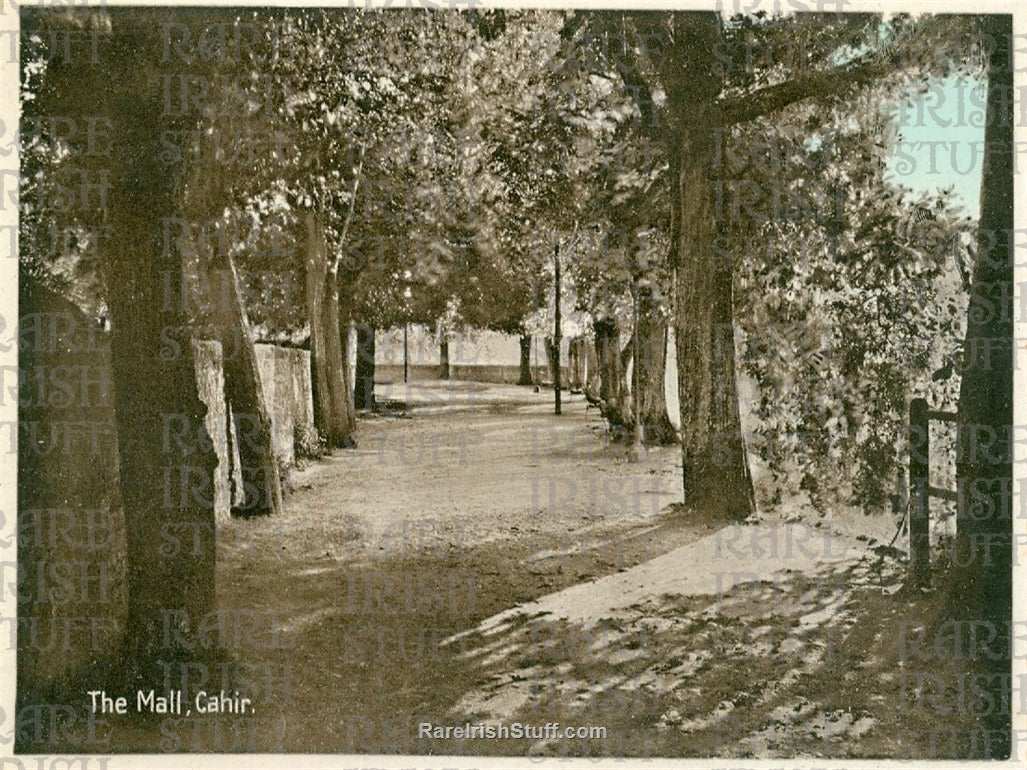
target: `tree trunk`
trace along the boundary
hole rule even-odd
[[[677,300],[675,314],[683,469],[684,502],[694,509],[713,510],[724,516],[743,519],[755,510],[753,488],[741,431],[736,379],[732,303],[732,264],[716,260],[713,246],[717,230],[711,177],[715,163],[715,136],[720,127],[716,101],[695,100],[679,93],[676,108],[677,143],[674,155],[675,252]]]
[[[531,347],[532,339],[530,335],[521,335],[519,340],[520,350],[520,369],[518,385],[533,385],[531,367]]]
[[[226,424],[224,428],[228,445],[227,457],[232,458],[233,432],[226,423],[230,415],[240,462],[241,495],[237,498],[232,490],[229,498],[241,501],[231,509],[233,514],[244,516],[280,514],[283,508],[280,465],[274,450],[273,426],[246,310],[243,302],[240,281],[231,252],[234,243],[221,218],[224,204],[230,197],[226,189],[225,170],[221,167],[196,164],[190,170],[188,210],[202,219],[198,240],[194,240],[195,228],[186,220],[184,230],[188,236],[179,242],[205,279],[207,314],[214,326],[214,337],[221,342]],[[229,487],[235,487],[235,473],[228,471]]]
[[[600,384],[599,388],[600,408],[605,418],[610,422],[611,426],[619,431],[633,426],[629,405],[629,398],[626,385],[624,352],[620,349],[619,328],[615,319],[608,318],[594,321],[594,330],[599,361],[599,372]],[[630,358],[630,343],[625,351]]]
[[[17,712],[21,721],[34,710],[26,707],[43,702],[77,702],[87,681],[100,687],[100,671],[122,665],[119,646],[124,640],[127,604],[123,507],[120,495],[114,396],[110,383],[109,335],[94,328],[94,321],[71,302],[38,284],[28,270],[19,273],[18,312],[21,343],[18,348],[19,379],[17,476],[18,548],[17,618],[22,627],[68,628],[57,655],[53,644],[19,636],[16,672]],[[81,591],[54,590],[52,581],[25,578],[65,570],[68,563],[78,566],[81,576],[105,574],[109,579],[90,585],[83,581]],[[58,399],[32,383],[43,382],[55,371],[82,372],[83,382],[107,382],[98,388],[75,388]],[[14,725],[15,752],[35,752],[31,732]],[[99,635],[75,635],[72,618],[95,617],[94,629],[104,628]],[[68,538],[63,525],[74,523],[79,532],[105,532],[103,548],[89,536]],[[94,430],[64,431],[70,425],[90,425]],[[61,511],[62,518],[37,518],[37,514]],[[56,338],[38,330],[62,329]]]
[[[633,370],[634,353],[633,336],[629,336],[624,346],[620,352],[620,365],[618,369],[620,401],[620,408],[624,416],[623,424],[634,426],[634,408],[633,404],[634,396],[632,387],[629,383],[628,372],[630,366]]]
[[[651,292],[642,290],[639,297],[638,338],[638,360],[635,364],[638,368],[637,377],[632,377],[638,388],[637,394],[645,444],[650,446],[674,444],[677,440],[677,433],[668,416],[665,394],[665,374],[667,342],[667,329],[653,300]]]
[[[355,449],[356,414],[353,393],[353,369],[350,364],[353,344],[351,331],[352,323],[350,314],[352,291],[351,285],[339,286],[339,282],[333,274],[329,279],[331,285],[336,287],[337,320],[341,359],[341,382],[345,419],[344,423],[347,435],[342,446]]]
[[[617,390],[620,379],[618,374],[619,364],[619,352],[618,331],[616,323],[613,319],[600,319],[593,322],[596,348],[599,360],[599,399],[604,402],[609,402],[620,398]]]
[[[233,514],[245,516],[280,514],[283,507],[280,468],[273,450],[272,423],[247,317],[242,302],[238,275],[231,255],[225,255],[226,266],[222,275],[227,284],[219,297],[215,298],[217,314],[221,320],[222,341],[230,334],[236,342],[231,348],[223,342],[224,390],[226,405],[230,404],[239,454],[242,483],[242,502],[232,509]]]
[[[354,393],[355,408],[370,411],[375,409],[374,381],[375,371],[375,328],[366,324],[357,324],[357,342]]]
[[[439,336],[440,354],[439,379],[447,380],[451,377],[449,357],[449,342],[447,330],[442,324],[439,324],[438,329]]]
[[[567,387],[572,390],[582,390],[585,379],[584,364],[584,339],[580,337],[573,337],[568,344],[568,378]]]
[[[973,271],[958,409],[957,476],[960,498],[957,525],[957,562],[960,566],[955,611],[961,617],[1006,623],[1011,612],[1011,507],[1012,477],[1010,432],[1012,423],[1013,243],[1013,156],[1012,75],[1009,59],[1010,16],[990,17],[987,28],[997,45],[992,54],[988,86],[986,134],[981,193],[980,242],[991,246],[980,253]]]
[[[549,383],[555,383],[555,361],[554,342],[552,336],[546,336],[544,339],[544,347],[546,362],[546,368],[549,374]]]
[[[1002,736],[1011,735],[1010,711],[999,705],[1014,703],[1011,691],[1011,654],[1016,634],[1010,631],[1012,614],[1013,538],[1012,528],[1013,334],[1014,177],[1013,170],[1013,77],[1010,54],[1012,28],[1010,15],[988,17],[984,30],[995,44],[990,59],[978,243],[989,245],[981,249],[973,270],[959,395],[956,460],[958,496],[955,565],[947,577],[946,606],[933,629],[935,637],[949,636],[952,621],[975,623],[1004,639],[1003,655],[980,654],[976,648],[970,652],[974,674],[995,706],[981,717],[982,727]],[[1006,740],[984,741],[978,756],[1002,759],[1010,757],[1011,746]]]
[[[599,360],[595,341],[583,336],[582,343],[584,366],[583,389],[587,400],[594,403],[599,401],[601,384]]]
[[[339,289],[334,274],[328,273],[328,257],[323,222],[318,214],[309,210],[304,213],[307,241],[307,250],[305,267],[307,314],[310,327],[310,346],[313,381],[315,425],[329,447],[350,446],[352,429],[348,413],[348,391],[339,320]]]
[[[161,132],[167,128],[158,82],[149,76],[159,65],[149,54],[156,49],[151,20],[121,16],[115,19],[110,50],[119,73],[105,93],[115,142],[111,160],[109,258],[106,273],[113,334],[111,347],[122,493],[126,527],[128,606],[127,637],[130,646],[126,663],[140,672],[139,686],[151,687],[159,680],[144,672],[181,655],[194,660],[201,649],[214,645],[195,633],[202,617],[215,607],[215,541],[214,472],[218,461],[204,423],[206,408],[199,398],[194,373],[190,321],[182,302],[162,301],[165,280],[181,287],[183,267],[178,249],[162,247],[163,218],[181,216],[181,166],[166,161],[160,145]]]

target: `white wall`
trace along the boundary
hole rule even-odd
[[[484,365],[499,365],[518,366],[520,361],[519,336],[490,331],[474,330],[449,332],[449,364],[459,366]],[[439,365],[439,336],[429,333],[423,324],[410,324],[408,335],[408,364],[413,365]],[[390,365],[403,365],[403,327],[376,332],[376,345],[375,360],[377,364]],[[533,338],[532,366],[537,352],[539,366],[545,366],[545,356],[542,337]],[[561,347],[562,359],[566,364],[570,340],[564,336]]]

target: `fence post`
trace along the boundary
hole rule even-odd
[[[929,427],[927,401],[923,398],[915,398],[910,402],[909,425],[909,460],[910,550],[909,585],[913,588],[920,588],[928,585],[930,577],[929,506]]]

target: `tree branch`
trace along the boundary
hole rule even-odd
[[[559,32],[560,38],[566,41],[572,40],[585,23],[586,19],[586,14],[578,11],[572,11],[569,17],[564,21]]]
[[[863,85],[895,70],[896,65],[888,59],[875,58],[861,62],[800,76],[780,84],[766,87],[746,95],[725,99],[721,103],[724,126],[753,120],[784,108],[794,103],[810,98],[836,95],[853,86]]]
[[[656,131],[659,125],[659,121],[655,102],[650,85],[641,74],[641,63],[636,53],[631,47],[626,45],[622,55],[614,55],[614,63],[618,74],[623,82],[640,114],[643,129],[649,131]],[[628,31],[627,27],[629,20],[622,14],[619,20],[621,28],[622,40],[628,41]],[[632,30],[637,38],[637,31]]]
[[[362,169],[367,142],[366,136],[361,145],[358,162],[354,172],[354,177],[350,200],[346,216],[340,234],[339,245],[329,267],[329,273],[333,275],[337,273],[342,253],[354,213],[356,198],[362,174]]]

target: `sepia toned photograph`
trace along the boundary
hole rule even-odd
[[[1025,12],[1014,3],[939,8],[747,1],[592,8],[448,2],[257,6],[32,2],[8,8],[12,80],[6,186],[12,256],[3,309],[9,461],[3,477],[17,515],[4,515],[4,768],[118,767],[147,755],[349,755],[349,767],[392,757],[407,767],[496,761],[745,760],[1024,761],[1026,628],[1013,577],[1026,536],[1020,505],[1024,437],[1014,421],[1015,324],[1022,322],[1023,201]]]

